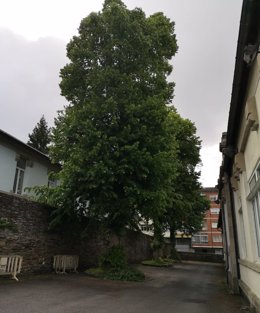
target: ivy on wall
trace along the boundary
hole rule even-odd
[[[6,218],[0,218],[0,230],[4,230],[7,229],[11,230],[15,230],[15,225]]]

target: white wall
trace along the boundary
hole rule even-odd
[[[40,162],[34,161],[33,162],[33,166],[31,167],[27,166],[25,171],[24,182],[24,187],[30,187],[38,185],[38,186],[47,185],[48,183],[48,170],[47,166],[39,163]]]
[[[16,152],[0,144],[0,190],[4,191],[9,192],[13,190],[13,184],[15,175],[16,165]]]
[[[238,236],[241,260],[240,261],[241,280],[254,295],[260,300],[260,258],[258,255],[256,245],[257,245],[256,238],[255,227],[252,202],[247,199],[250,192],[249,181],[260,159],[260,127],[256,130],[250,130],[249,135],[243,152],[245,163],[245,168],[239,176],[238,189],[234,194],[236,208],[235,209],[237,224]],[[259,122],[260,120],[260,55],[258,55],[257,59],[253,65],[247,95],[247,100],[255,96],[258,119]],[[243,120],[240,133],[239,147],[242,141],[243,133],[245,129],[246,113],[244,112]]]
[[[14,149],[10,146],[10,147],[5,146],[0,143],[0,190],[7,192],[13,192],[13,185],[14,181],[17,162],[16,159],[17,154],[23,154],[19,151]],[[24,175],[23,186],[23,190],[22,194],[28,193],[28,191],[24,191],[24,188],[28,187],[32,187],[38,185],[40,186],[48,184],[48,167],[47,162],[42,162],[37,159],[32,154],[28,157],[30,162],[27,162]]]

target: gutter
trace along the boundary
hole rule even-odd
[[[238,137],[238,132],[241,125],[242,115],[244,108],[250,69],[250,67],[244,60],[244,51],[246,46],[250,44],[256,44],[259,40],[258,32],[259,34],[260,6],[260,0],[244,0],[243,3],[240,24],[235,66],[231,100],[228,123],[227,136],[227,148],[231,148],[235,155]],[[224,171],[231,175],[231,168],[233,156],[225,156],[223,164]]]

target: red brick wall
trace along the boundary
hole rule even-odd
[[[207,229],[204,230],[204,229],[200,231],[200,234],[204,234],[208,236],[208,242],[206,243],[194,243],[193,242],[192,247],[197,248],[209,248],[207,249],[223,248],[223,242],[214,242],[213,239],[214,236],[221,236],[222,239],[222,234],[220,229],[212,227],[212,223],[218,224],[219,213],[217,214],[212,213],[211,209],[215,208],[220,209],[220,205],[215,203],[215,200],[213,200],[213,196],[217,199],[218,194],[218,190],[214,188],[204,188],[202,192],[210,201],[210,209],[205,213],[204,222],[206,226]]]

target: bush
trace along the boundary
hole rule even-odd
[[[113,246],[109,248],[109,249],[105,254],[100,257],[99,264],[100,267],[106,269],[112,270],[116,269],[115,270],[123,269],[127,267],[127,263],[126,258],[123,247],[118,245],[117,246]]]
[[[105,254],[100,257],[99,264],[99,268],[91,268],[86,271],[86,274],[96,277],[101,278],[113,280],[130,281],[143,281],[145,277],[142,272],[132,267],[129,267],[127,264],[126,258],[123,247],[118,245],[119,246],[111,246]]]
[[[107,270],[104,274],[104,278],[107,279],[113,280],[130,281],[142,281],[145,279],[145,275],[140,271],[134,268],[128,267],[125,268],[120,270],[108,271]]]

